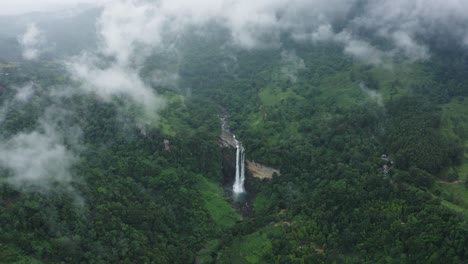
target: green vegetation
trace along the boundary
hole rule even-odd
[[[255,198],[254,203],[253,201],[254,210],[259,213],[261,214],[267,212],[270,208],[272,204],[270,198],[263,194],[264,193],[259,193]]]
[[[468,174],[468,153],[466,150],[468,147],[468,110],[466,106],[468,102],[468,98],[462,97],[457,97],[452,99],[449,103],[442,106],[443,111],[441,116],[442,130],[446,137],[449,137],[458,142],[461,147],[465,148],[464,155],[460,159],[462,160],[460,165],[453,168],[458,175],[461,180],[466,179]]]
[[[462,213],[468,218],[468,188],[466,183],[468,179],[468,154],[467,150],[468,146],[468,109],[466,106],[467,98],[463,97],[454,97],[449,103],[442,105],[441,122],[442,126],[441,130],[445,137],[450,138],[458,143],[458,146],[463,149],[463,154],[458,157],[460,163],[446,169],[443,175],[443,181],[449,181],[447,182],[438,182],[432,191],[444,199],[443,204],[456,211]]]
[[[181,62],[150,60],[145,67],[144,74],[149,76],[153,68],[178,68],[181,89],[157,86],[153,88],[166,99],[166,107],[160,111],[157,122],[143,123],[138,106],[127,107],[130,111],[121,111],[121,101],[101,102],[92,96],[74,95],[57,104],[71,113],[56,125],[61,132],[75,126],[80,128],[78,161],[72,169],[71,193],[66,190],[50,192],[35,191],[23,192],[7,184],[0,185],[0,260],[6,262],[87,263],[266,263],[465,263],[468,259],[468,198],[466,185],[445,183],[452,180],[467,180],[468,168],[466,148],[468,124],[466,82],[460,75],[444,74],[442,69],[451,68],[456,72],[463,72],[464,66],[440,59],[437,63],[397,63],[391,68],[361,64],[344,55],[338,45],[310,45],[290,43],[286,38],[283,49],[295,51],[306,67],[295,72],[297,80],[282,73],[281,49],[242,50],[220,48],[219,39],[212,42],[194,32],[186,37],[191,45],[180,44]],[[241,217],[223,190],[223,159],[227,159],[219,146],[220,124],[218,116],[222,110],[229,114],[230,128],[243,142],[248,158],[280,170],[282,175],[269,180],[248,178],[246,183],[253,210]],[[7,67],[11,74],[1,84],[7,87],[23,84],[31,78],[36,82],[41,96],[34,96],[25,106],[15,105],[6,112],[0,135],[4,140],[17,133],[31,131],[39,126],[41,115],[53,101],[46,93],[58,85],[74,85],[58,66],[27,64],[20,68]],[[0,102],[5,103],[15,95],[10,88],[0,95]],[[1,169],[0,178],[8,177],[12,172]],[[191,88],[192,94],[184,97],[186,87]],[[70,148],[74,142],[65,142]]]
[[[240,216],[232,207],[229,200],[225,196],[223,190],[215,183],[203,177],[199,177],[199,182],[197,186],[205,202],[206,208],[216,225],[222,228],[228,228],[233,226],[240,218]]]
[[[210,241],[205,245],[203,249],[202,249],[198,252],[196,261],[199,263],[211,263],[215,262],[215,258],[217,253],[219,249],[219,240],[214,240]]]
[[[267,256],[272,254],[272,246],[271,242],[268,237],[268,234],[276,232],[274,228],[263,228],[256,232],[236,239],[232,243],[232,245],[228,248],[219,253],[217,261],[219,263],[247,263],[251,264],[256,263],[270,263],[264,258]]]
[[[464,184],[453,184],[441,182],[438,182],[434,188],[434,192],[439,192],[441,197],[449,202],[462,208],[465,210],[465,213],[468,213],[468,191]]]

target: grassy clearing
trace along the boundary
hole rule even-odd
[[[457,97],[451,100],[451,102],[442,106],[442,114],[441,118],[442,132],[447,136],[453,138],[458,139],[464,142],[465,147],[468,147],[468,98]]]
[[[167,93],[163,95],[167,107],[164,109],[159,117],[157,126],[161,129],[161,134],[169,136],[176,136],[177,132],[182,127],[186,125],[181,122],[183,115],[187,115],[186,111],[183,111],[186,107],[183,96],[172,94]]]
[[[453,167],[448,169],[446,173],[455,171],[458,175],[460,180],[464,181],[468,180],[468,154],[466,150],[468,146],[468,98],[457,97],[453,99],[448,103],[441,106],[442,113],[441,116],[441,132],[446,137],[458,141],[465,146],[464,161],[461,165]],[[460,212],[467,216],[468,216],[468,188],[465,187],[463,183],[459,184],[448,184],[438,182],[434,188],[438,192],[440,193],[440,197],[445,200],[441,203],[455,211]]]
[[[440,183],[436,183],[442,192],[442,196],[447,200],[464,208],[468,211],[468,193],[467,188],[463,185],[465,184],[452,184],[442,183],[438,182]]]
[[[297,101],[303,100],[303,98],[292,91],[292,90],[288,89],[284,90],[284,91],[277,87],[273,86],[268,86],[264,88],[261,91],[259,95],[263,105],[268,106],[273,106],[278,105],[282,102],[286,100],[299,100]]]
[[[228,199],[224,195],[223,190],[215,183],[204,177],[200,177],[198,184],[198,188],[201,190],[202,196],[205,202],[205,206],[211,217],[216,224],[218,228],[223,229],[228,228],[233,226],[240,217],[239,213],[232,207]]]
[[[447,207],[448,208],[454,211],[463,214],[467,219],[468,217],[468,211],[466,209],[445,200],[443,200],[442,203],[442,205]]]
[[[350,78],[349,72],[340,72],[336,74],[325,78],[320,84],[318,88],[321,92],[317,100],[319,100],[320,104],[325,106],[325,111],[326,111],[337,106],[344,109],[349,109],[357,105],[362,103],[365,98],[360,89],[358,83],[353,82]]]
[[[464,160],[463,164],[454,168],[459,175],[460,180],[468,180],[468,154],[466,150],[468,149],[468,98],[456,97],[449,103],[442,106],[442,115],[441,119],[442,131],[444,135],[450,138],[458,140],[465,146]]]
[[[379,81],[379,90],[384,97],[385,101],[387,101],[395,97],[407,95],[411,94],[411,87],[416,86],[423,84],[428,84],[432,82],[432,75],[428,71],[425,66],[420,64],[414,63],[415,64],[400,65],[397,67],[376,67],[371,70],[372,75]]]
[[[468,217],[468,189],[462,184],[450,184],[439,182],[437,182],[433,188],[435,192],[440,193],[439,197],[443,199],[442,204],[455,211],[462,213]]]
[[[276,227],[265,227],[256,232],[237,239],[232,243],[230,247],[225,249],[218,254],[217,263],[231,263],[235,264],[250,263],[267,263],[262,259],[266,256],[272,253],[272,245],[270,239],[268,238],[268,234],[278,232],[280,229]]]
[[[260,91],[259,96],[262,105],[260,111],[252,113],[247,117],[248,122],[253,130],[258,134],[264,135],[264,144],[271,146],[278,146],[281,142],[292,138],[295,139],[302,138],[298,130],[299,124],[294,122],[289,122],[288,114],[291,114],[287,111],[279,111],[285,106],[295,107],[299,105],[303,105],[305,99],[290,89],[284,90],[284,91],[277,87],[272,85],[270,85],[265,87]],[[283,120],[283,125],[280,129],[276,126],[276,122],[271,121],[279,119]],[[279,129],[282,133],[278,133]]]

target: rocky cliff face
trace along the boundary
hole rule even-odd
[[[279,176],[280,175],[280,171],[276,169],[269,167],[263,165],[255,162],[256,161],[251,161],[247,160],[247,169],[252,175],[254,177],[262,179],[271,179],[275,173]]]
[[[234,139],[234,135],[228,130],[227,129],[223,129],[220,138],[220,143],[223,148],[236,148],[236,144]]]
[[[223,115],[220,117],[221,123],[222,132],[219,139],[220,148],[222,146],[223,160],[222,164],[223,182],[223,186],[227,187],[232,185],[235,179],[236,163],[236,144],[234,139],[234,135],[230,132],[229,127],[227,123],[227,115]]]
[[[236,149],[231,147],[223,147],[222,151],[223,155],[222,167],[223,179],[223,186],[226,186],[226,188],[233,189],[231,188],[233,184],[235,179],[236,163]]]
[[[228,118],[227,114],[223,114],[220,118],[221,122],[222,133],[220,137],[220,143],[221,147],[226,148],[236,148],[235,136],[232,134],[229,128],[228,122]]]
[[[235,168],[236,160],[236,144],[234,134],[232,134],[227,123],[227,116],[220,117],[222,124],[222,133],[219,139],[220,146],[223,148],[223,161],[222,168],[223,166],[224,184],[226,186],[230,185],[234,182],[236,167]],[[271,179],[275,173],[280,176],[280,171],[276,169],[263,165],[254,161],[246,160],[247,165],[246,170],[247,174],[257,178],[264,179]]]

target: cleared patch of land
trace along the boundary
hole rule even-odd
[[[204,177],[199,178],[198,186],[201,191],[202,197],[205,202],[206,209],[217,226],[221,229],[232,227],[240,217],[239,213],[232,207],[230,203],[224,195],[222,188],[212,181]]]
[[[256,162],[247,160],[247,167],[254,177],[262,179],[271,179],[275,173],[280,176],[280,171],[270,167],[265,166]]]

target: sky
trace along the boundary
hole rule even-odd
[[[39,11],[46,11],[55,10],[71,6],[82,3],[91,4],[89,3],[98,4],[104,2],[104,0],[0,0],[0,15],[15,15],[22,14],[30,12]]]

